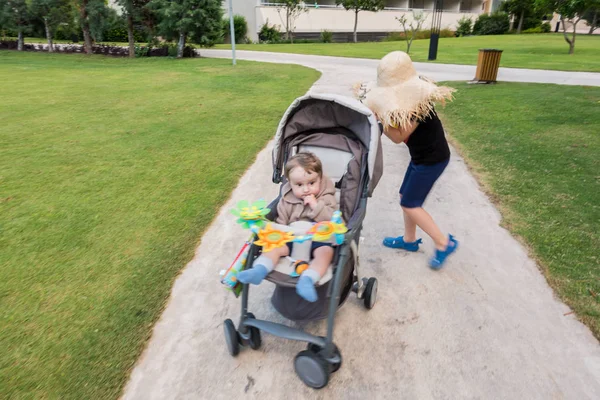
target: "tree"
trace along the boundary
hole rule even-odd
[[[129,57],[135,57],[135,51],[134,28],[134,16],[136,12],[136,0],[117,0],[117,4],[120,5],[126,18],[127,22],[128,39],[129,51]]]
[[[31,0],[31,10],[33,14],[44,22],[45,31],[48,44],[48,52],[54,52],[53,40],[54,34],[56,29],[60,23],[67,22],[71,16],[70,9],[72,5],[69,0]]]
[[[415,39],[423,24],[427,20],[427,15],[422,12],[413,11],[413,21],[411,21],[407,28],[407,19],[405,13],[400,17],[395,17],[399,21],[403,28],[407,44],[407,49],[406,53],[410,53],[410,48],[414,39]]]
[[[0,17],[3,23],[3,27],[12,30],[17,31],[18,39],[17,50],[22,51],[24,46],[24,34],[31,28],[31,14],[27,2],[24,0],[4,0],[0,5],[3,11],[0,11]]]
[[[558,13],[559,14],[565,40],[569,45],[569,54],[574,54],[576,35],[576,26],[587,12],[597,0],[536,0],[536,5],[539,10]],[[567,32],[566,22],[570,22],[572,25],[572,32],[570,38]]]
[[[84,37],[84,49],[87,54],[92,54],[92,39],[97,40],[101,39],[104,26],[107,18],[108,10],[104,0],[74,0],[74,5],[79,14],[79,21]]]
[[[168,39],[178,38],[177,58],[183,57],[183,53],[188,37],[194,42],[201,45],[209,46],[214,44],[216,40],[220,38],[222,34],[222,25],[223,11],[221,5],[221,0],[153,0],[149,3],[149,7],[155,11],[158,17],[159,21],[157,28],[159,33]]]
[[[355,14],[353,35],[353,39],[354,43],[357,43],[357,31],[358,15],[360,11],[368,11],[375,12],[381,10],[385,7],[385,0],[336,0],[336,5],[341,5],[347,10],[352,10]]]
[[[127,22],[127,26],[129,47],[129,57],[135,57],[135,47],[134,26],[136,22],[142,22],[148,32],[153,31],[153,16],[151,12],[147,7],[150,1],[151,0],[115,0],[121,7]]]
[[[596,29],[600,26],[600,0],[595,0],[597,1],[592,2],[589,10],[585,13],[583,18],[585,19],[587,23],[590,27],[589,34],[593,34]]]
[[[286,31],[286,40],[290,40],[293,44],[293,33],[295,29],[295,22],[298,17],[302,14],[308,11],[303,1],[299,0],[280,0],[280,6],[277,7],[277,11],[280,18],[285,27]],[[283,19],[281,12],[285,10],[285,22]]]
[[[500,9],[510,14],[514,19],[518,18],[517,33],[518,34],[522,33],[523,24],[525,17],[533,14],[535,7],[535,0],[508,0],[501,3]]]

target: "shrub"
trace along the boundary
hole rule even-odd
[[[547,33],[551,32],[551,27],[550,22],[542,22],[540,26],[542,33]]]
[[[248,39],[247,38],[248,27],[247,22],[244,16],[240,15],[234,15],[234,29],[235,39],[236,43],[247,43]],[[223,28],[224,36],[228,38],[230,37],[230,21],[228,17],[223,20]]]
[[[273,43],[279,42],[281,39],[281,34],[276,26],[269,26],[268,19],[259,31],[258,37],[260,42]]]
[[[321,40],[319,39],[293,39],[293,44],[294,43],[300,44],[317,43],[321,43]],[[281,40],[273,43],[284,44],[291,44],[292,42],[292,40],[288,39],[288,40],[283,39]]]
[[[486,14],[481,14],[478,18],[473,27],[473,33],[479,35],[495,35],[504,34],[508,32],[510,27],[510,22],[508,14],[500,12],[496,12],[490,15]]]
[[[523,34],[531,34],[542,33],[542,29],[539,25],[538,27],[532,28],[527,29],[522,31]]]
[[[142,46],[136,45],[135,48],[135,57],[144,57],[148,56],[149,48],[148,46]]]
[[[460,37],[467,36],[472,34],[473,26],[473,22],[471,18],[467,17],[462,17],[458,22],[458,24],[456,32],[456,36]]]
[[[546,23],[542,23],[538,26],[533,28],[526,29],[521,33],[528,34],[549,33],[551,29],[550,24]]]
[[[444,29],[440,30],[440,38],[449,38],[454,37],[456,36],[456,32],[446,28],[447,29]],[[431,35],[429,30],[429,39]]]
[[[83,41],[83,34],[81,30],[75,23],[65,23],[59,25],[56,30],[54,35],[54,39],[59,40],[69,40],[74,42]]]
[[[522,30],[527,30],[532,28],[536,28],[540,26],[542,22],[541,18],[535,17],[525,17],[523,23]],[[517,19],[514,24],[514,25],[515,30],[518,24],[518,19]]]
[[[406,36],[405,36],[404,32],[390,32],[387,37],[384,38],[383,41],[402,41],[406,40]],[[426,39],[431,39],[431,30],[423,30],[416,33],[415,40]],[[441,29],[440,32],[440,38],[446,38],[455,37],[455,32],[449,29]]]
[[[321,33],[320,37],[320,41],[324,43],[331,43],[333,40],[333,33],[329,31],[325,30],[324,29]]]

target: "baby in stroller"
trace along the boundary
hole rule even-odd
[[[289,159],[285,166],[285,175],[287,182],[282,189],[282,195],[277,205],[277,214],[276,223],[286,225],[298,221],[320,222],[331,220],[333,214],[339,207],[335,194],[336,190],[333,182],[328,177],[323,175],[323,168],[320,159],[310,152],[300,152]],[[326,272],[333,258],[334,252],[331,243],[317,242],[312,242],[311,247],[312,260],[309,268],[302,272],[296,286],[296,293],[309,302],[315,302],[318,298],[315,286]],[[265,252],[254,261],[253,268],[240,272],[238,276],[239,282],[259,285],[274,268],[281,258],[289,256],[292,251],[292,242],[287,245]]]

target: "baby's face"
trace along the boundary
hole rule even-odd
[[[294,167],[289,174],[289,181],[294,195],[298,198],[302,199],[307,196],[312,195],[317,196],[320,190],[321,179],[317,173],[305,171],[302,167]]]

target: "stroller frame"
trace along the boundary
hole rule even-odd
[[[315,140],[324,140],[328,145],[323,147],[350,153],[352,157],[343,173],[348,179],[338,187],[342,196],[344,185],[351,190],[350,197],[340,198],[340,208],[345,211],[347,231],[342,244],[334,248],[332,279],[326,283],[326,288],[318,287],[319,299],[311,318],[327,319],[327,332],[325,336],[319,336],[282,324],[256,318],[248,309],[249,285],[243,284],[241,296],[241,314],[237,327],[231,319],[224,320],[224,331],[227,347],[232,356],[239,355],[241,345],[257,350],[261,345],[261,331],[283,338],[308,343],[307,349],[300,352],[294,357],[294,369],[299,378],[309,387],[319,389],[327,386],[331,374],[341,368],[342,356],[333,339],[336,311],[353,291],[363,301],[366,308],[371,310],[377,299],[378,279],[362,277],[358,251],[368,200],[380,179],[383,171],[382,149],[380,140],[381,132],[376,116],[358,100],[333,94],[319,93],[309,93],[295,100],[283,116],[277,130],[273,152],[273,183],[280,184],[284,181],[283,168],[293,146],[320,147],[318,143],[305,140],[305,134],[327,135],[331,133],[336,136],[322,136]],[[279,286],[274,294],[282,294],[277,299],[279,306],[273,303],[281,314],[293,320],[302,320],[303,309],[297,308],[300,312],[295,314],[286,307],[295,307],[295,303],[282,301],[286,294],[279,289],[293,287],[294,281],[281,281],[279,277],[266,278]],[[247,255],[245,269],[250,269],[261,251],[259,246],[251,244]],[[275,220],[277,198],[269,206],[271,212],[266,219]],[[354,142],[346,141],[350,137]],[[347,268],[353,268],[352,274]],[[256,234],[252,242],[257,240]]]
[[[294,362],[295,370],[300,379],[308,386],[317,389],[325,387],[329,380],[330,374],[337,371],[342,363],[341,353],[333,341],[335,314],[340,304],[340,295],[344,269],[350,257],[354,257],[354,268],[352,290],[359,299],[364,299],[365,308],[370,309],[375,305],[377,294],[377,279],[373,277],[368,279],[360,276],[360,270],[357,244],[360,239],[362,224],[366,214],[368,178],[363,181],[362,192],[358,208],[348,223],[349,230],[345,235],[345,240],[342,245],[335,247],[333,262],[334,268],[334,274],[328,292],[329,300],[327,318],[327,333],[325,337],[313,335],[301,330],[270,321],[257,319],[248,309],[249,285],[244,283],[241,296],[241,315],[237,331],[232,320],[228,319],[224,322],[225,337],[228,349],[232,356],[237,356],[240,350],[240,345],[249,347],[255,350],[261,347],[261,331],[286,339],[307,342],[309,347],[296,355]],[[252,244],[249,250],[245,269],[249,269],[260,252],[259,246]],[[255,234],[254,240],[258,239]]]

